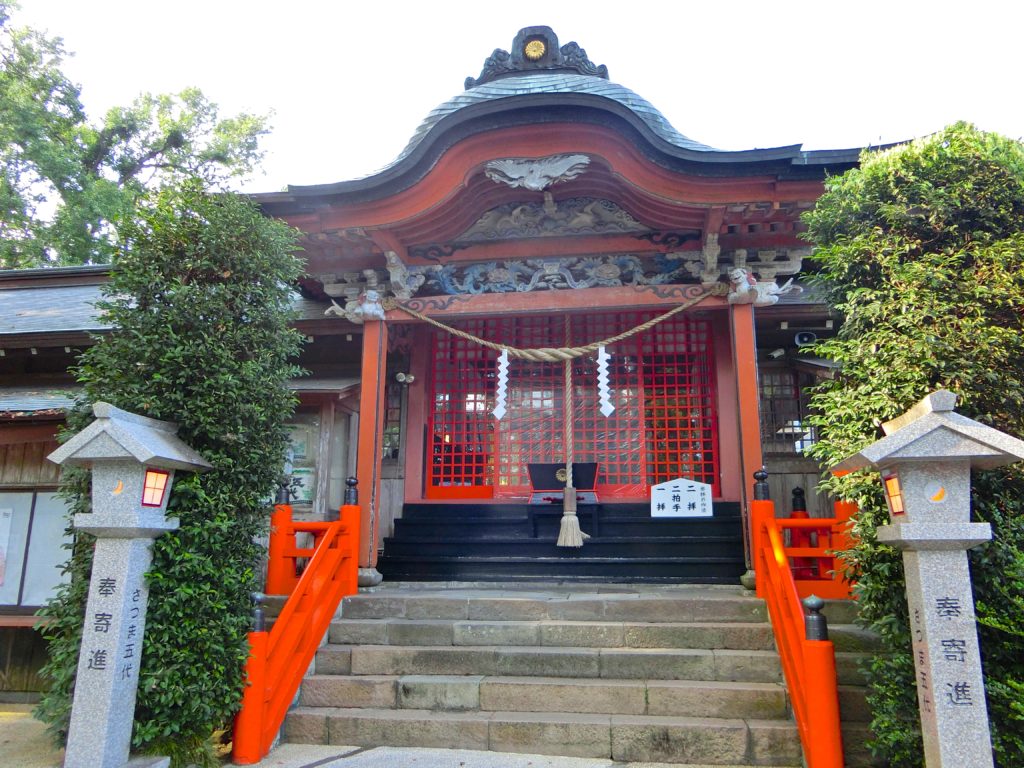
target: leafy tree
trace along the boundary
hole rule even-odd
[[[109,262],[118,240],[111,223],[127,213],[145,190],[191,177],[202,178],[213,188],[250,173],[262,159],[257,139],[267,132],[266,117],[245,114],[221,119],[215,106],[193,87],[175,95],[141,95],[129,106],[110,109],[99,124],[90,123],[81,102],[79,88],[61,70],[66,53],[61,40],[27,28],[13,27],[10,18],[12,0],[0,0],[0,268]]]
[[[817,353],[841,363],[839,376],[817,387],[812,402],[820,438],[812,453],[827,467],[878,438],[878,424],[900,414],[929,392],[944,387],[959,394],[958,411],[1011,434],[1024,432],[1024,145],[960,122],[930,137],[884,151],[863,153],[860,167],[828,182],[826,192],[806,218],[820,271],[817,279],[844,320],[837,337],[818,345]],[[973,475],[972,518],[993,524],[994,542],[969,552],[996,760],[1004,768],[1024,765],[1024,497],[1024,470],[1017,466]],[[901,553],[877,542],[875,531],[888,517],[877,477],[859,473],[829,482],[835,492],[861,505],[854,529],[860,542],[843,556],[857,581],[861,620],[881,635],[885,648],[870,664],[873,748],[891,766],[920,766],[923,762]]]
[[[213,195],[196,179],[144,197],[135,219],[120,227],[127,247],[115,264],[100,307],[113,330],[84,353],[76,375],[84,387],[86,401],[106,400],[124,409],[180,424],[179,435],[214,465],[212,472],[177,477],[167,513],[180,519],[180,529],[156,539],[149,579],[150,599],[132,744],[139,750],[173,755],[176,765],[212,762],[207,750],[212,732],[228,726],[239,705],[259,547],[252,542],[267,521],[265,504],[282,464],[288,439],[284,425],[295,404],[286,381],[300,372],[288,361],[297,353],[301,338],[291,327],[291,286],[300,274],[293,229],[264,217],[248,199],[233,195]],[[51,660],[45,670],[53,684],[36,713],[62,742],[66,735],[91,560],[92,538],[78,533],[68,568],[73,577],[45,609]],[[64,490],[74,512],[89,511],[88,472],[66,474]],[[69,417],[69,434],[83,428],[92,418],[84,405]]]

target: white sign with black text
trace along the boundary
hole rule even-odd
[[[709,517],[713,515],[712,494],[712,486],[689,479],[681,478],[653,486],[651,490],[651,517]]]

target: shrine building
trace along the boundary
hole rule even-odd
[[[324,428],[344,398],[358,415],[347,435],[358,474],[363,518],[360,564],[367,584],[379,578],[432,579],[594,578],[735,583],[745,569],[746,504],[753,472],[767,462],[776,483],[813,484],[818,469],[799,452],[813,436],[803,423],[802,385],[828,365],[800,354],[800,347],[833,328],[826,307],[794,281],[810,251],[799,218],[823,192],[823,179],[855,166],[860,150],[803,151],[799,145],[743,151],[721,151],[680,134],[648,101],[612,81],[575,41],[562,45],[550,27],[521,29],[508,51],[495,50],[463,90],[428,114],[393,164],[360,179],[253,196],[265,213],[300,228],[308,275],[302,285],[304,297],[329,307],[316,326],[305,364],[324,380],[352,377],[340,392],[325,388],[318,423]],[[575,487],[576,517],[586,538],[580,547],[555,546],[563,516],[573,513],[562,489]],[[663,518],[652,508],[652,488],[677,481],[687,486],[674,489]],[[321,432],[299,431],[300,459],[310,443],[331,441]],[[329,467],[313,465],[310,486],[328,489]],[[711,500],[708,507],[680,509],[696,490]]]

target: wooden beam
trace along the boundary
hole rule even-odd
[[[527,314],[545,314],[568,311],[592,311],[596,306],[605,312],[662,308],[667,311],[700,291],[700,285],[674,286],[629,286],[556,291],[539,291],[527,293],[501,293],[415,298],[405,303],[423,314],[437,318],[482,315]],[[703,299],[694,310],[706,310],[726,307],[725,297],[712,296]],[[398,309],[387,312],[388,322],[420,322]]]

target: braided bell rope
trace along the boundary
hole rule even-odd
[[[573,424],[574,418],[572,366],[570,360],[566,360],[564,366],[565,406],[564,433],[566,464],[566,488],[574,488],[573,475],[574,443],[574,434]],[[570,340],[571,326],[571,318],[566,314],[565,319],[565,338],[567,344]]]
[[[624,332],[608,338],[585,345],[572,347],[523,349],[488,341],[477,336],[445,324],[396,301],[385,301],[385,309],[399,309],[414,318],[432,325],[453,335],[475,343],[497,352],[507,351],[511,357],[536,362],[555,362],[572,360],[596,352],[601,346],[608,346],[643,332],[712,296],[726,296],[731,287],[723,283],[717,283],[705,288],[704,293],[687,300],[668,311]]]

